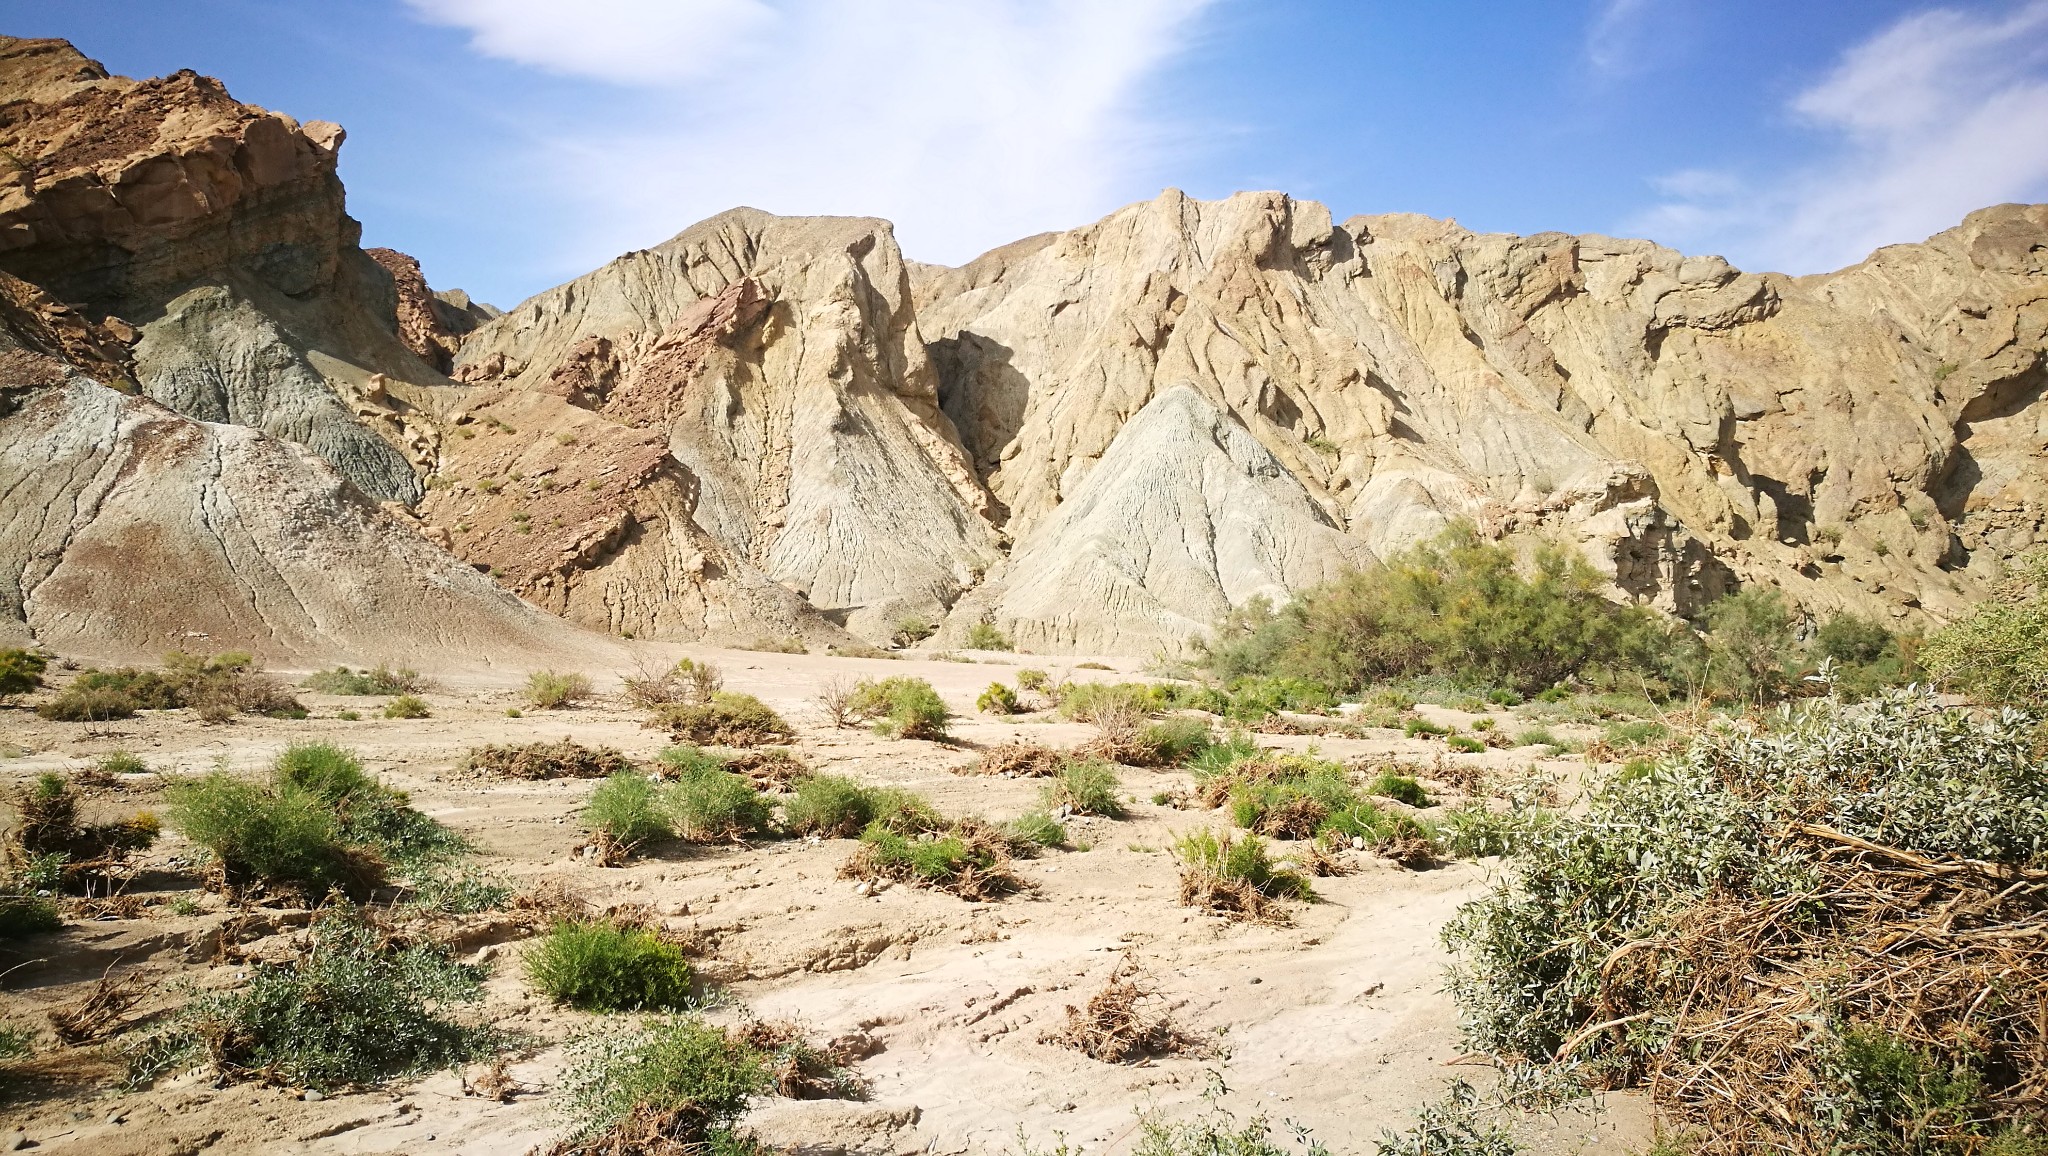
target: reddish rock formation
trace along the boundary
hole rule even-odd
[[[461,343],[460,336],[451,330],[441,314],[447,307],[437,300],[428,285],[418,261],[409,255],[387,248],[373,248],[365,250],[369,257],[392,276],[397,296],[395,315],[400,340],[424,362],[442,374],[451,371],[453,357]]]

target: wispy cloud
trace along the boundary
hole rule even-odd
[[[1146,117],[1143,83],[1182,50],[1208,0],[861,0],[491,0],[406,0],[423,19],[468,30],[478,52],[556,73],[592,79],[630,91],[626,123],[593,118],[539,142],[534,163],[585,209],[564,259],[590,262],[664,237],[697,220],[742,202],[784,213],[863,213],[892,218],[911,256],[953,262],[1026,234],[1085,222],[1130,197],[1148,195],[1166,133]]]
[[[1941,8],[1910,15],[1845,53],[1831,73],[1793,99],[1788,111],[1818,134],[1820,159],[1788,172],[1766,176],[1697,170],[1665,178],[1655,186],[1668,198],[1630,223],[1629,228],[1686,248],[1720,251],[1745,267],[1812,273],[1852,264],[1885,244],[1917,240],[1952,226],[1973,209],[2005,201],[2048,199],[2048,0],[2033,0],[1994,16]]]
[[[1647,24],[1654,7],[1653,0],[1598,0],[1588,27],[1584,50],[1587,61],[1598,74],[1621,74],[1637,70]]]

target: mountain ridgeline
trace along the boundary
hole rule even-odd
[[[243,105],[207,77],[117,78],[61,41],[0,40],[0,634],[88,654],[149,654],[190,639],[276,658],[485,662],[633,637],[886,641],[906,616],[939,623],[935,645],[958,646],[978,626],[1045,653],[1178,653],[1254,598],[1276,602],[1467,522],[1491,540],[1559,543],[1585,557],[1617,598],[1687,617],[1736,588],[1771,587],[1816,619],[1841,611],[1908,628],[1954,619],[2033,546],[2048,512],[2048,206],[1997,205],[1922,243],[1888,247],[1846,271],[1793,278],[1602,235],[1488,235],[1412,214],[1333,219],[1322,205],[1264,192],[1204,203],[1171,190],[1089,226],[1019,241],[953,269],[905,259],[887,222],[732,210],[503,312],[433,289],[411,257],[363,247],[335,171],[342,129]]]

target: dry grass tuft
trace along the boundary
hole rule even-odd
[[[1128,959],[1108,979],[1103,988],[1090,997],[1084,1009],[1067,1004],[1065,1025],[1041,1037],[1040,1042],[1066,1046],[1104,1063],[1129,1063],[1150,1057],[1197,1050],[1198,1041],[1175,1028],[1166,1010],[1152,1011],[1159,1001],[1153,984]]]
[[[143,986],[139,978],[132,974],[115,980],[110,967],[78,1003],[49,1013],[48,1017],[54,1036],[69,1046],[81,1046],[107,1038],[125,1027],[123,1016],[142,996]]]
[[[471,749],[463,764],[468,768],[503,777],[526,780],[604,778],[616,773],[633,769],[633,764],[619,751],[610,747],[591,748],[566,739],[556,742],[538,742],[521,745],[488,745]]]
[[[734,773],[746,775],[758,790],[776,793],[787,793],[793,790],[795,783],[812,773],[807,764],[785,747],[737,751],[722,757],[723,769]]]
[[[1051,777],[1059,774],[1071,757],[1067,751],[1022,741],[1011,741],[986,750],[976,765],[958,768],[958,772],[994,776],[1027,777]]]

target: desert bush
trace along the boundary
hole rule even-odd
[[[898,648],[909,648],[931,637],[936,631],[936,626],[921,614],[907,614],[898,618],[891,630],[891,640]]]
[[[1015,777],[1048,777],[1058,774],[1069,758],[1068,752],[1028,742],[1011,741],[986,749],[971,771],[976,774]]]
[[[650,668],[643,666],[639,672],[622,680],[624,691],[631,705],[645,709],[676,703],[707,703],[723,686],[722,671],[714,664],[685,657],[668,668]]]
[[[845,729],[857,723],[853,708],[858,686],[855,681],[843,676],[836,676],[825,681],[815,700],[831,725],[837,729]]]
[[[368,922],[352,909],[342,908],[315,923],[307,953],[286,962],[255,964],[242,987],[201,995],[174,1011],[164,1026],[127,1044],[130,1086],[140,1086],[168,1073],[203,1061],[227,1079],[268,1079],[325,1090],[373,1085],[474,1059],[493,1050],[495,1033],[449,1018],[448,1008],[481,998],[480,971],[453,961],[439,945],[404,940]]]
[[[1010,840],[998,830],[978,823],[960,823],[943,833],[929,832],[927,837],[904,833],[877,819],[862,832],[859,846],[839,871],[841,878],[888,879],[952,893],[969,900],[992,899],[1018,890],[1022,883],[1010,870]]]
[[[342,666],[310,675],[299,685],[317,693],[341,696],[391,696],[420,693],[427,690],[427,681],[415,671],[408,669],[392,670],[381,664],[375,668],[358,671]]]
[[[1178,717],[1161,720],[1148,725],[1140,734],[1139,742],[1152,752],[1152,765],[1167,766],[1180,766],[1198,757],[1212,745],[1213,741],[1207,724],[1197,719]]]
[[[1415,778],[1388,769],[1377,775],[1364,789],[1367,794],[1388,798],[1418,808],[1431,806],[1431,801],[1427,792]]]
[[[736,841],[771,829],[774,810],[747,776],[729,771],[713,759],[708,766],[698,765],[680,773],[675,782],[662,791],[662,801],[676,836],[691,842]]]
[[[1616,671],[1661,672],[1670,632],[1649,609],[1619,606],[1602,595],[1604,581],[1574,552],[1559,545],[1539,548],[1525,569],[1512,547],[1483,541],[1470,524],[1459,524],[1429,543],[1301,593],[1283,609],[1257,599],[1230,614],[1217,626],[1205,658],[1211,670],[1228,681],[1256,674],[1290,677],[1339,693],[1353,693],[1374,682],[1427,674],[1442,675],[1474,685],[1505,687],[1529,694],[1574,675],[1597,677]]]
[[[992,651],[1012,651],[1013,644],[1009,637],[992,623],[984,621],[971,625],[965,634],[965,646],[970,649]]]
[[[642,774],[629,771],[611,775],[594,791],[582,810],[581,819],[586,829],[592,832],[600,861],[608,865],[621,861],[649,842],[670,837],[673,831],[655,785]]]
[[[1477,1090],[1464,1080],[1455,1080],[1443,1098],[1418,1108],[1417,1121],[1408,1131],[1397,1134],[1388,1129],[1377,1143],[1377,1156],[1519,1156],[1524,1150],[1510,1131],[1498,1121],[1486,1119],[1485,1109]],[[1659,1145],[1645,1156],[1657,1156],[1663,1146]]]
[[[1019,713],[1022,708],[1016,692],[1002,682],[991,682],[976,700],[976,709],[984,714],[1009,715]]]
[[[1458,960],[1451,983],[1474,1047],[1555,1065],[1596,1086],[1644,1086],[1664,1112],[1701,1134],[1701,1151],[1719,1153],[1761,1144],[1785,1152],[1872,1150],[1965,1153],[2042,1110],[2048,1063],[2042,1000],[2048,980],[2040,954],[2017,944],[2048,932],[2048,908],[2016,881],[2048,879],[2048,781],[2027,716],[1973,717],[1917,692],[1885,691],[1854,707],[1827,698],[1780,712],[1767,727],[1726,723],[1700,736],[1683,755],[1595,779],[1586,802],[1519,833],[1510,871],[1491,892],[1463,908],[1444,933]],[[1940,1069],[1946,1079],[1978,1081],[1962,1125],[1916,1131],[1858,1083],[1857,1067]]]
[[[623,927],[609,922],[562,922],[526,950],[522,963],[528,982],[558,1004],[599,1012],[681,1009],[690,1006],[694,975],[680,948],[644,929]]]
[[[210,722],[225,721],[238,713],[303,718],[306,710],[292,695],[287,684],[263,672],[251,655],[243,652],[226,652],[208,657],[174,651],[165,655],[163,673],[154,677],[156,685],[171,689],[167,700],[159,696],[146,673],[129,678],[129,689],[141,707],[151,708],[154,701],[195,708]]]
[[[588,677],[580,673],[543,670],[530,673],[526,681],[524,694],[527,705],[539,709],[559,709],[573,705],[590,697],[594,690]]]
[[[1121,785],[1113,765],[1096,760],[1074,760],[1066,763],[1042,790],[1042,802],[1049,808],[1064,808],[1076,814],[1121,818],[1127,813],[1119,795]]]
[[[629,1152],[707,1153],[713,1156],[741,1156],[754,1149],[734,1130],[752,1099],[771,1088],[768,1060],[755,1049],[692,1016],[681,1016],[639,1024],[605,1027],[572,1043],[558,1092],[569,1129],[565,1139],[546,1150],[545,1156],[615,1156]]]
[[[1141,720],[1155,713],[1160,707],[1149,685],[1142,683],[1077,682],[1064,684],[1058,695],[1058,713],[1062,718],[1098,724],[1104,715],[1133,716]]]
[[[1042,810],[1029,812],[1005,824],[1003,829],[1015,844],[1033,847],[1050,848],[1062,846],[1066,843],[1066,828],[1052,815]]]
[[[344,841],[338,816],[330,803],[312,792],[296,789],[275,791],[217,771],[200,778],[171,784],[167,790],[169,822],[188,838],[210,851],[221,868],[225,883],[232,891],[256,883],[297,888],[319,896],[333,889],[359,895],[383,881],[383,865]]]
[[[1235,764],[1258,756],[1260,749],[1250,734],[1243,730],[1231,730],[1221,741],[1214,741],[1190,758],[1187,765],[1199,778],[1223,772]]]
[[[1180,865],[1180,903],[1235,920],[1286,922],[1286,915],[1273,901],[1284,898],[1305,900],[1314,898],[1307,879],[1272,862],[1264,841],[1255,835],[1239,836],[1202,829],[1178,837],[1173,852]]]
[[[149,773],[150,769],[146,762],[132,752],[124,750],[117,750],[106,754],[95,760],[94,770],[103,775],[135,775]]]
[[[727,1031],[730,1037],[762,1055],[770,1068],[773,1090],[782,1097],[801,1100],[834,1099],[865,1100],[871,1090],[865,1080],[847,1068],[851,1063],[870,1054],[858,1041],[861,1037],[844,1037],[822,1047],[810,1042],[796,1024],[786,1021],[770,1023],[756,1020]]]
[[[1045,693],[1051,685],[1049,676],[1046,671],[1026,668],[1016,672],[1016,683],[1021,690],[1037,693]]]
[[[1708,662],[1705,682],[1708,688],[1728,698],[1759,703],[1782,696],[1797,674],[1792,614],[1779,590],[1751,587],[1723,597],[1710,605],[1703,616],[1707,637]]]
[[[60,911],[54,899],[39,893],[35,881],[12,875],[0,878],[0,944],[34,935],[57,930],[62,926]]]
[[[135,699],[124,691],[111,687],[78,685],[76,680],[55,697],[37,706],[36,713],[46,720],[70,722],[102,722],[133,718],[139,708]]]
[[[385,719],[402,720],[419,719],[431,717],[431,709],[425,701],[416,696],[407,694],[396,697],[386,703],[381,713]]]
[[[1994,587],[1993,596],[1966,617],[1930,635],[1918,655],[1931,677],[1942,685],[1984,703],[2021,706],[2037,712],[2048,708],[2048,551],[2036,551],[2014,567],[2013,572]]]
[[[896,653],[861,642],[854,642],[828,644],[827,652],[837,657],[863,659],[897,660],[900,656]]]
[[[792,635],[778,637],[758,636],[749,643],[736,647],[738,649],[762,653],[807,654],[808,648],[801,636]]]
[[[855,836],[874,819],[873,801],[868,791],[851,779],[832,775],[814,775],[798,782],[793,796],[784,806],[785,823],[791,832],[799,835],[816,834],[830,838],[849,838]]]
[[[632,769],[632,762],[616,749],[606,746],[591,748],[567,739],[554,742],[537,742],[520,745],[489,745],[472,748],[465,757],[464,765],[471,769],[514,779],[535,780],[564,778],[577,779],[603,778]]]
[[[7,833],[5,858],[18,865],[43,863],[49,866],[36,872],[54,886],[75,889],[80,883],[105,877],[130,854],[152,845],[160,829],[156,816],[145,811],[115,822],[86,824],[80,821],[78,795],[72,783],[57,773],[47,771],[12,794],[10,802],[16,821]]]
[[[666,730],[678,741],[736,747],[752,747],[766,743],[790,741],[795,735],[788,723],[774,710],[752,695],[720,691],[703,703],[671,704],[656,708],[645,725]]]
[[[1486,749],[1486,742],[1482,739],[1465,735],[1450,735],[1445,742],[1450,751],[1461,753],[1483,753]]]
[[[0,649],[0,703],[19,695],[28,693],[42,686],[42,677],[47,668],[47,657],[33,651],[19,648]]]
[[[951,716],[942,699],[928,681],[913,677],[893,677],[877,681],[865,680],[856,687],[849,708],[855,717],[876,720],[876,731],[900,738],[942,740],[947,737],[947,720]]]
[[[1040,1042],[1063,1045],[1103,1063],[1126,1063],[1188,1049],[1197,1043],[1174,1027],[1169,1011],[1161,1007],[1154,983],[1126,962],[1110,974],[1103,987],[1090,996],[1084,1008],[1067,1004],[1063,1026],[1042,1036]]]

